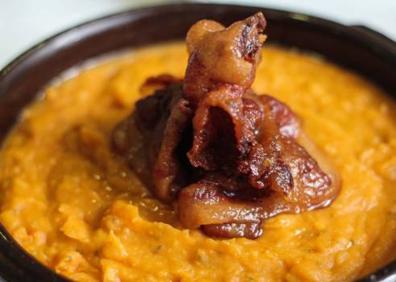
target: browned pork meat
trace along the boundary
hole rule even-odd
[[[201,228],[204,233],[210,236],[226,238],[238,237],[257,238],[262,234],[262,221],[281,213],[298,213],[329,205],[338,193],[339,181],[332,166],[302,131],[299,120],[289,107],[271,96],[255,94],[250,88],[255,76],[255,71],[260,59],[260,50],[265,38],[262,34],[266,24],[264,17],[260,12],[242,21],[236,22],[227,28],[214,21],[203,20],[193,25],[187,35],[187,45],[189,53],[189,60],[184,82],[168,76],[152,78],[146,83],[155,85],[158,90],[153,94],[138,101],[135,111],[115,128],[113,138],[116,150],[125,157],[134,171],[159,199],[168,203],[175,202],[181,224],[187,228]]]

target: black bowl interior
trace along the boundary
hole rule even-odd
[[[208,4],[174,4],[133,10],[98,19],[67,30],[37,45],[16,59],[0,72],[0,140],[2,140],[17,119],[22,108],[34,99],[37,93],[55,77],[64,71],[90,58],[123,49],[178,39],[183,39],[189,27],[198,20],[204,18],[214,19],[225,24],[244,18],[260,10],[264,12],[268,22],[267,32],[269,41],[316,52],[322,55],[331,61],[360,73],[383,88],[389,95],[396,95],[396,44],[384,36],[360,26],[346,26],[314,17],[290,12],[254,7]],[[58,281],[64,279],[41,265],[17,245],[2,226],[0,226],[0,263],[0,271],[4,278],[10,281]],[[380,281],[396,273],[396,264],[393,263],[367,278],[366,281]]]

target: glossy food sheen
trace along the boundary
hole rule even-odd
[[[340,194],[330,207],[297,215],[280,215],[265,222],[262,236],[256,240],[242,238],[226,240],[212,239],[195,230],[182,229],[172,208],[153,198],[123,161],[112,153],[109,142],[112,128],[130,113],[136,100],[142,97],[140,86],[148,77],[164,73],[182,77],[186,68],[187,54],[184,44],[177,43],[143,49],[83,71],[75,77],[45,89],[44,97],[25,110],[19,123],[4,144],[0,156],[1,222],[24,248],[52,269],[74,280],[85,281],[154,281],[348,281],[373,271],[389,261],[396,252],[394,235],[396,231],[396,126],[395,105],[377,88],[360,77],[324,61],[317,57],[275,47],[264,48],[262,63],[258,69],[253,89],[258,93],[269,93],[292,108],[299,116],[307,133],[332,161],[341,175],[342,187]]]
[[[261,12],[226,27],[209,20],[202,20],[193,25],[187,33],[186,41],[189,54],[188,63],[183,82],[169,75],[163,75],[147,79],[145,87],[159,87],[151,94],[138,100],[129,116],[116,125],[113,134],[114,149],[127,161],[134,172],[158,199],[175,205],[180,223],[184,228],[201,228],[207,236],[219,238],[230,238],[243,237],[255,239],[262,235],[262,222],[281,213],[298,213],[328,206],[336,197],[339,191],[339,176],[329,160],[315,148],[308,136],[303,140],[303,131],[297,116],[287,105],[268,95],[256,95],[251,87],[260,61],[266,21]]]

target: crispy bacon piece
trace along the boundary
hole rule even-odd
[[[296,116],[288,106],[270,96],[264,95],[258,96],[250,89],[260,57],[260,50],[265,38],[262,33],[266,24],[262,13],[257,14],[226,28],[214,21],[203,20],[193,25],[187,35],[187,45],[190,55],[185,78],[183,82],[168,76],[162,76],[148,80],[144,86],[157,89],[154,94],[140,100],[131,116],[120,123],[114,130],[113,141],[118,152],[123,154],[133,169],[160,200],[168,202],[175,201],[181,224],[187,228],[200,228],[209,236],[226,238],[243,237],[253,239],[262,235],[262,221],[281,213],[298,213],[329,205],[336,196],[340,187],[338,176],[330,163],[305,135]]]
[[[188,32],[186,40],[189,53],[190,54],[183,87],[186,98],[194,105],[195,105],[209,92],[224,84],[237,85],[244,91],[250,88],[255,76],[256,67],[260,61],[261,47],[266,37],[262,33],[266,25],[265,19],[262,13],[258,13],[242,21],[235,22],[227,28],[216,22],[208,20],[202,20],[193,25]]]
[[[188,106],[188,102],[182,98],[181,85],[176,83],[158,91],[153,95],[147,97],[137,102],[135,110],[132,115],[124,120],[114,129],[113,136],[113,140],[114,146],[118,152],[123,155],[140,178],[144,184],[148,186],[158,198],[165,202],[169,202],[173,200],[177,191],[188,183],[190,166],[187,162],[185,155],[178,151],[185,151],[184,147],[189,146],[189,136],[185,132],[190,127],[192,115],[192,111]]]
[[[257,221],[258,222],[252,222],[244,223],[238,222],[236,223],[232,222],[230,223],[202,225],[202,231],[206,234],[213,237],[225,238],[229,238],[244,237],[250,239],[254,239],[259,237],[262,235],[263,231],[261,227],[261,222]]]

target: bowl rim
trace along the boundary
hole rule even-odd
[[[0,80],[17,65],[27,57],[38,50],[43,48],[51,42],[71,32],[73,32],[81,28],[85,28],[89,25],[94,24],[112,19],[130,15],[132,13],[139,13],[144,17],[144,13],[152,11],[154,7],[159,10],[173,8],[185,8],[197,6],[216,7],[222,6],[232,8],[249,8],[262,10],[288,17],[299,21],[322,25],[338,30],[347,28],[355,28],[359,35],[365,37],[363,41],[380,41],[388,47],[392,49],[393,55],[396,55],[396,42],[387,36],[371,28],[369,28],[363,25],[346,25],[323,17],[315,16],[305,13],[273,8],[269,8],[265,6],[252,6],[233,4],[209,3],[197,3],[188,2],[184,3],[176,3],[152,5],[128,9],[88,20],[72,26],[55,33],[44,39],[36,43],[6,63],[0,71]],[[375,46],[366,44],[373,50],[377,50]]]
[[[253,5],[241,5],[214,3],[177,3],[159,4],[133,8],[91,19],[75,25],[56,33],[37,43],[4,65],[0,72],[0,95],[3,95],[1,86],[7,75],[35,53],[47,47],[51,43],[64,37],[68,40],[72,40],[72,38],[67,38],[67,36],[85,29],[88,33],[92,32],[89,26],[98,25],[104,27],[110,20],[115,19],[121,23],[128,20],[134,15],[137,19],[147,17],[152,17],[156,14],[166,13],[170,11],[183,10],[193,7],[223,7],[231,9],[239,9],[244,8],[260,10],[268,14],[285,19],[292,19],[301,22],[308,22],[312,25],[318,25],[333,31],[337,33],[352,29],[356,30],[356,35],[352,34],[351,37],[356,43],[362,44],[377,55],[382,57],[385,56],[389,59],[396,65],[396,42],[381,33],[361,25],[345,25],[332,20],[304,13],[287,10],[269,8],[264,6],[260,7]],[[4,226],[0,222],[0,250],[3,251],[6,249],[10,252],[4,252],[3,255],[18,267],[21,267],[21,261],[24,261],[23,267],[23,271],[31,271],[37,268],[37,272],[47,275],[52,281],[64,281],[70,280],[47,267],[32,255],[25,250],[11,235]],[[384,281],[388,276],[396,272],[396,261],[395,261],[362,279],[362,281]],[[377,49],[380,44],[381,50]],[[16,251],[16,254],[9,254]],[[2,271],[0,271],[1,278]]]

